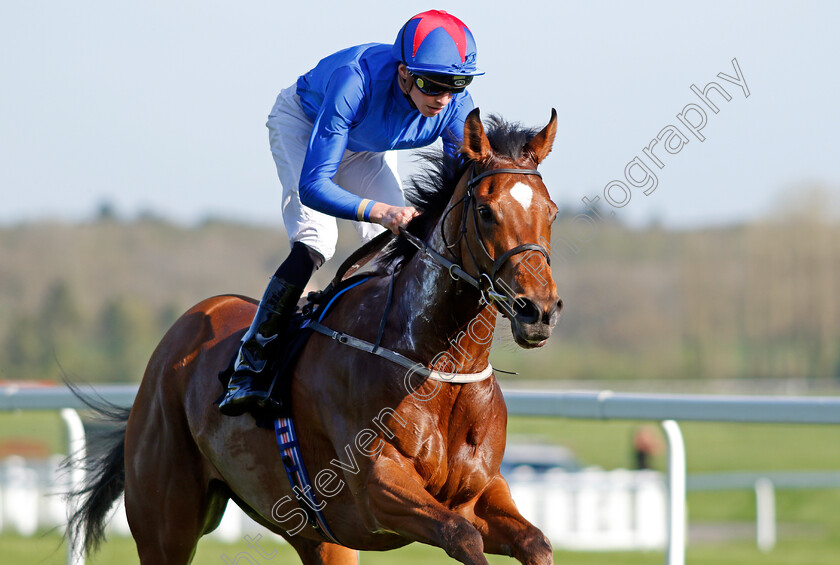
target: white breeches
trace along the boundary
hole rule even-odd
[[[303,111],[293,84],[280,93],[270,114],[267,124],[271,150],[282,186],[282,212],[285,226],[291,243],[299,241],[316,250],[328,260],[334,255],[337,237],[337,226],[335,218],[303,205],[299,197],[299,182],[304,159],[313,125]],[[404,197],[397,169],[397,157],[395,152],[355,152],[347,150],[335,175],[332,180],[343,188],[361,197],[397,206],[404,206]],[[385,229],[378,225],[364,222],[352,222],[363,241],[367,241]]]

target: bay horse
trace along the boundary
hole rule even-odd
[[[390,350],[454,377],[435,380],[316,332],[308,339],[292,375],[292,414],[298,429],[303,458],[320,498],[320,507],[337,544],[326,540],[318,529],[300,518],[299,494],[282,475],[283,464],[273,431],[256,427],[251,416],[224,417],[213,402],[223,393],[217,376],[232,357],[257,308],[255,300],[231,295],[212,297],[191,308],[169,329],[150,359],[130,414],[113,414],[123,425],[99,457],[91,454],[89,480],[68,531],[85,539],[86,551],[94,551],[103,538],[103,520],[123,489],[127,517],[142,565],[185,565],[191,561],[200,537],[216,528],[230,498],[259,523],[288,540],[305,565],[356,565],[358,550],[390,550],[416,541],[441,548],[456,561],[471,565],[488,565],[484,552],[511,556],[526,565],[553,564],[552,548],[544,535],[518,512],[499,470],[506,442],[507,408],[488,359],[497,313],[507,316],[515,342],[526,349],[541,346],[548,339],[562,305],[548,263],[551,224],[558,210],[535,168],[551,151],[556,129],[556,111],[542,130],[528,129],[493,117],[485,130],[477,108],[466,119],[460,162],[437,156],[427,176],[414,180],[413,200],[422,212],[409,226],[408,235],[394,240],[380,260],[392,266],[392,275],[371,277],[347,290],[322,320],[323,325]],[[461,384],[460,374],[489,376]]]

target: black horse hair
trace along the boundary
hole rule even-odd
[[[108,424],[107,428],[90,435],[88,439],[84,461],[74,463],[74,455],[69,456],[63,464],[66,470],[75,464],[80,464],[85,469],[86,477],[83,486],[68,493],[67,497],[79,500],[76,510],[70,518],[65,536],[71,539],[84,541],[85,554],[93,554],[105,538],[105,521],[110,510],[124,490],[125,476],[124,455],[126,426],[131,408],[117,406],[103,399],[84,394],[77,385],[73,383],[65,376],[64,381],[72,393],[93,412],[100,423]]]

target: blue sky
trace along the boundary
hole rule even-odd
[[[544,125],[553,106],[559,113],[558,137],[542,171],[557,204],[577,206],[583,197],[601,196],[607,183],[624,178],[625,167],[668,125],[682,127],[676,115],[699,98],[690,90],[716,80],[733,98],[719,103],[719,114],[708,113],[703,142],[692,136],[678,154],[663,157],[656,190],[647,195],[634,187],[630,202],[616,212],[629,223],[656,219],[674,227],[719,224],[758,217],[784,206],[795,206],[807,185],[822,184],[835,204],[840,188],[840,163],[835,139],[840,128],[838,64],[840,7],[833,3],[737,2],[672,3],[668,2],[482,2],[448,2],[441,6],[415,2],[266,2],[159,1],[104,3],[90,0],[31,2],[16,0],[0,4],[0,107],[0,224],[52,217],[72,221],[89,218],[100,202],[109,201],[127,218],[145,210],[187,224],[211,215],[281,226],[280,189],[268,148],[265,119],[277,93],[324,56],[342,47],[371,41],[392,42],[401,24],[414,13],[432,8],[446,9],[470,25],[479,47],[479,66],[488,71],[470,89],[480,109],[531,125]],[[734,76],[732,59],[736,57],[751,95],[716,77],[721,72]],[[399,160],[405,175],[414,168],[409,153]]]

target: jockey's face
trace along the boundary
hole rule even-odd
[[[404,65],[400,64],[398,68],[400,86],[403,92],[408,95],[420,113],[425,117],[433,117],[439,114],[452,99],[452,93],[447,91],[432,95],[423,94],[419,89],[414,86],[414,83],[409,76],[409,72]]]

